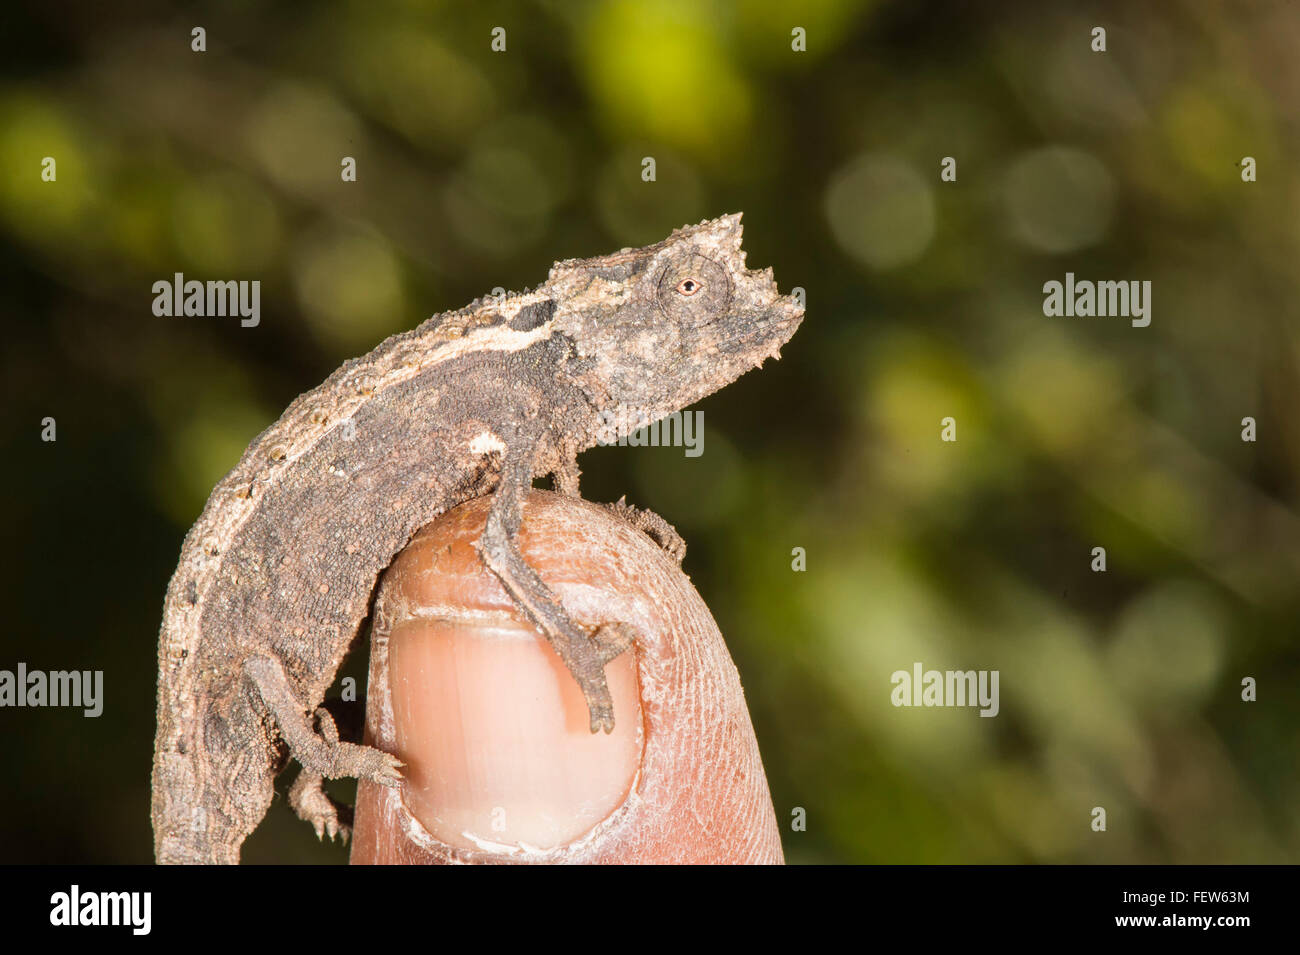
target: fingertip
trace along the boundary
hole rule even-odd
[[[567,609],[585,627],[615,619],[636,626],[639,643],[605,665],[615,713],[613,728],[593,718],[575,681],[546,642],[517,611],[473,549],[487,509],[483,501],[469,502],[420,534],[386,574],[375,616],[385,624],[372,640],[370,695],[367,707],[367,742],[400,756],[409,765],[404,786],[384,791],[363,782],[359,790],[352,858],[357,863],[495,862],[706,863],[782,862],[780,841],[758,750],[734,665],[707,609],[679,569],[640,533],[604,510],[569,498],[535,492],[528,500],[520,548]],[[558,540],[564,545],[547,550],[538,543]]]

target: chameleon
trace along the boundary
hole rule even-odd
[[[740,213],[681,227],[659,243],[593,258],[559,261],[533,290],[481,298],[387,339],[294,400],[279,419],[253,440],[233,469],[219,481],[186,537],[165,597],[160,633],[156,739],[152,773],[152,818],[157,862],[231,864],[272,803],[274,778],[291,756],[303,767],[289,794],[290,805],[322,835],[347,837],[347,824],[322,788],[323,779],[349,776],[400,786],[402,762],[375,748],[343,740],[323,701],[343,659],[362,633],[381,573],[421,527],[462,502],[492,494],[486,525],[477,545],[482,562],[557,653],[584,694],[592,733],[612,730],[615,718],[603,666],[636,643],[634,628],[613,619],[589,632],[573,621],[517,548],[524,497],[535,479],[549,477],[558,493],[579,495],[578,455],[602,440],[613,409],[633,409],[647,423],[681,410],[775,357],[805,315],[801,299],[779,293],[771,269],[746,269]],[[611,506],[679,558],[685,546],[664,519],[621,502]]]

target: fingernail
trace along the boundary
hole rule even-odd
[[[527,496],[519,548],[576,622],[588,630],[614,621],[636,630],[636,645],[605,666],[616,718],[613,734],[590,734],[588,707],[573,677],[480,560],[476,549],[492,499],[484,497],[458,506],[421,531],[386,572],[375,601],[365,741],[406,761],[406,781],[399,790],[360,782],[351,860],[355,864],[409,864],[535,862],[604,863],[779,863],[783,859],[780,834],[736,668],[708,609],[680,569],[648,536],[608,510],[562,495],[535,490]]]
[[[409,618],[395,625],[389,639],[389,666],[395,736],[399,754],[407,763],[404,799],[409,810],[438,841],[464,849],[552,848],[578,840],[623,803],[635,779],[640,753],[640,713],[634,655],[626,652],[605,667],[616,714],[613,733],[590,733],[587,703],[561,660],[534,628],[503,616],[497,620]]]
[[[515,851],[521,848],[548,849],[576,842],[624,803],[636,779],[642,755],[642,718],[635,650],[624,651],[604,668],[616,713],[613,733],[591,733],[587,701],[555,650],[507,596],[496,577],[484,568],[477,549],[485,506],[453,511],[416,536],[385,575],[376,603],[376,638],[381,652],[372,660],[371,701],[387,713],[379,744],[406,762],[401,798],[407,812],[440,844],[463,850]],[[577,558],[571,543],[551,537],[529,542],[529,560],[545,567],[545,577],[564,605],[577,606],[593,591],[591,563]],[[378,682],[386,683],[386,694],[372,691]]]

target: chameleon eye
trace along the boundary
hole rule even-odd
[[[701,325],[719,319],[725,314],[731,299],[731,282],[725,270],[717,263],[698,253],[683,255],[675,262],[668,264],[660,275],[657,286],[657,303],[663,313],[676,322],[688,325]]]

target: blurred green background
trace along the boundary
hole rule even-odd
[[[386,336],[491,290],[536,285],[553,261],[657,241],[679,225],[743,209],[749,262],[807,290],[808,317],[781,360],[707,400],[704,456],[673,449],[598,448],[583,457],[585,496],[630,499],[672,520],[691,545],[685,567],[716,616],[741,671],[791,862],[1300,862],[1300,444],[1297,250],[1300,245],[1300,7],[1293,3],[632,2],[374,3],[59,5],[27,0],[0,12],[0,280],[3,284],[4,593],[9,617],[0,668],[104,669],[105,713],[0,709],[0,861],[148,862],[157,623],[182,538],[215,483],[292,398]],[[891,707],[889,675],[918,661],[936,669],[999,668],[1002,713]],[[151,284],[180,270],[189,277],[262,280],[262,322],[153,316]],[[1152,324],[1043,316],[1042,284],[1077,277],[1152,280]],[[344,861],[346,849],[320,845],[280,799],[245,849],[246,861]],[[1240,701],[1242,677],[1259,680],[1259,702]],[[341,157],[356,157],[358,182],[340,182]],[[1091,807],[1108,809],[1108,832],[1090,831]],[[938,440],[943,417],[957,418],[957,443]],[[1107,548],[1108,572],[1090,571],[1092,547]],[[957,182],[939,181],[943,156],[957,158]],[[207,53],[191,52],[191,27],[207,29]],[[40,181],[43,156],[57,157],[57,182]],[[1258,182],[1241,181],[1242,156],[1258,160]],[[57,443],[39,440],[43,417],[57,418]],[[1241,418],[1258,420],[1258,442],[1241,441]],[[656,157],[657,182],[641,181],[641,157]],[[791,571],[791,548],[807,548],[807,572]],[[507,51],[491,52],[492,27],[506,28]],[[1107,28],[1107,53],[1090,49],[1096,25]],[[807,831],[789,830],[794,807],[807,809]],[[807,30],[807,52],[791,51],[792,28]]]

